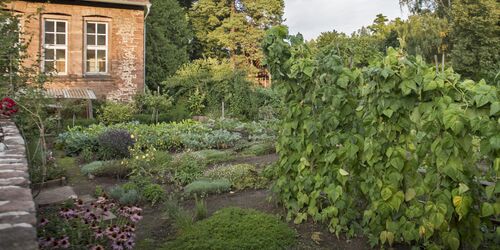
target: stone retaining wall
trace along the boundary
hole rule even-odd
[[[36,239],[36,217],[35,204],[31,193],[27,160],[25,147],[25,143],[14,122],[7,119],[0,118],[0,141],[0,159],[0,249],[13,250],[27,250],[38,249],[38,245]]]

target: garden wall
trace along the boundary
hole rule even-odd
[[[29,183],[30,185],[26,153],[24,140],[20,134],[14,122],[7,119],[0,118],[0,249],[19,250],[25,250],[38,249],[38,245],[36,239],[36,217],[35,206]]]

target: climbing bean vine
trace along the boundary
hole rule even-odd
[[[389,48],[385,57],[363,69],[345,67],[335,52],[325,50],[314,56],[300,36],[290,36],[284,26],[270,29],[263,45],[267,64],[272,72],[274,83],[282,94],[282,100],[288,111],[282,116],[282,125],[277,147],[280,158],[274,172],[277,180],[274,186],[278,198],[288,210],[288,218],[298,224],[310,219],[328,224],[330,231],[335,234],[346,233],[349,237],[361,233],[367,235],[372,246],[402,243],[434,249],[475,248],[499,239],[500,230],[490,221],[500,215],[500,184],[497,180],[500,175],[500,90],[481,81],[462,80],[451,68],[439,73],[419,57],[411,57],[401,51]]]

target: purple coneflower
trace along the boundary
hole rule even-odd
[[[104,250],[106,249],[102,246],[100,245],[97,245],[93,246],[89,249],[92,250]]]
[[[131,221],[135,223],[136,222],[140,221],[143,217],[142,217],[140,212],[138,213],[133,214],[130,218]]]
[[[49,220],[45,218],[42,218],[40,221],[39,226],[42,227],[48,224],[49,222]]]
[[[125,247],[128,249],[133,249],[133,248],[135,244],[134,240],[133,239],[129,239],[126,243],[125,241]]]
[[[115,250],[123,250],[124,248],[122,243],[120,242],[113,242],[112,245],[112,249]]]
[[[101,230],[103,229],[97,228],[95,232],[95,238],[98,239],[103,237],[104,236],[104,232]]]
[[[61,248],[65,248],[64,249],[71,247],[70,246],[69,238],[66,236],[65,236],[59,240],[59,245],[60,243]]]

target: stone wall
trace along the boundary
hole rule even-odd
[[[14,122],[9,120],[0,118],[0,249],[17,250],[25,250],[38,249],[38,245],[36,239],[36,215],[35,206],[30,187],[27,158],[26,157],[25,144]]]

